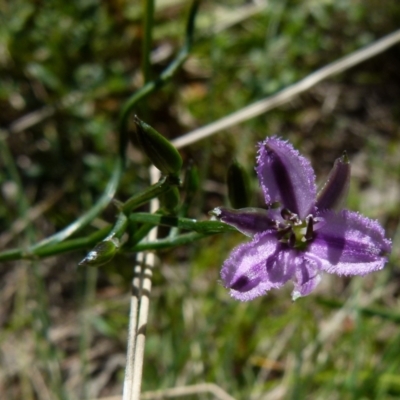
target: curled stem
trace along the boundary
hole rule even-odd
[[[140,222],[145,224],[149,224],[154,226],[159,225],[174,227],[180,229],[192,231],[206,235],[235,231],[237,230],[231,226],[219,221],[198,221],[194,219],[185,218],[167,215],[144,213],[134,213],[129,216],[129,220],[132,222]]]
[[[180,51],[175,58],[158,77],[158,78],[145,84],[142,88],[137,91],[127,100],[122,108],[119,118],[120,146],[120,155],[122,159],[125,159],[125,151],[128,142],[127,125],[130,114],[137,102],[157,89],[169,81],[178,69],[184,62],[188,56],[192,46],[196,15],[200,4],[201,0],[194,0],[191,5],[188,18],[184,43]]]
[[[170,188],[179,184],[179,180],[172,178],[168,176],[164,176],[156,183],[152,185],[147,189],[141,193],[133,196],[124,203],[121,207],[121,211],[126,214],[130,213],[133,209],[137,208],[163,193],[167,192]]]
[[[93,206],[80,217],[72,223],[57,233],[45,239],[33,246],[36,250],[51,245],[58,243],[63,241],[87,225],[109,205],[112,200],[117,189],[122,172],[122,163],[120,159],[117,159],[115,163],[113,173],[102,195]]]
[[[139,252],[147,250],[157,250],[179,246],[188,244],[211,235],[213,233],[204,233],[190,232],[190,233],[178,235],[172,238],[168,237],[168,238],[161,239],[151,242],[145,242],[139,243],[133,247],[130,251]]]
[[[42,247],[37,245],[34,245],[24,249],[20,248],[8,250],[0,253],[0,261],[9,261],[21,259],[32,259],[43,258],[53,256],[58,254],[87,248],[92,246],[107,236],[111,229],[111,227],[109,226],[97,231],[91,235],[79,238],[69,240],[59,243]]]

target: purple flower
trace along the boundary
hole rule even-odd
[[[318,284],[323,271],[340,275],[362,275],[382,269],[387,260],[386,256],[391,250],[391,241],[385,238],[384,230],[378,222],[348,210],[336,211],[347,192],[350,176],[350,166],[346,156],[337,159],[326,183],[317,195],[314,172],[309,161],[300,155],[289,143],[273,136],[259,143],[256,170],[268,209],[247,208],[235,210],[220,207],[213,210],[213,214],[221,221],[233,226],[246,235],[252,237],[251,241],[236,247],[223,265],[221,275],[224,284],[230,291],[231,296],[242,301],[249,301],[273,288],[280,288],[289,280],[294,280],[293,300],[309,294]]]

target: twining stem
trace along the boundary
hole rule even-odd
[[[33,246],[36,250],[40,248],[58,243],[63,241],[87,225],[109,205],[113,198],[117,189],[122,172],[122,161],[118,158],[115,163],[112,175],[102,195],[92,207],[80,217],[72,223],[59,232],[45,239]]]
[[[154,227],[154,225],[149,223],[143,223],[139,228],[134,231],[132,231],[132,233],[127,242],[124,244],[123,249],[127,249],[132,248],[138,243],[143,240]]]
[[[202,233],[192,232],[186,234],[178,235],[172,238],[159,239],[155,241],[151,242],[146,242],[140,243],[134,246],[130,251],[139,252],[147,250],[158,250],[189,244],[197,240],[199,240],[211,235],[215,233]]]
[[[93,235],[87,237],[66,241],[67,238],[90,223],[100,212],[104,210],[111,201],[117,188],[122,171],[122,163],[119,158],[115,164],[113,174],[109,181],[105,190],[102,195],[94,205],[85,213],[75,221],[59,232],[31,246],[24,248],[11,249],[0,253],[0,261],[7,261],[21,259],[32,259],[51,256],[59,253],[87,247],[91,244],[95,244],[98,240],[91,238],[105,238],[104,229]],[[120,231],[121,224],[116,228]],[[111,228],[106,228],[108,233]]]
[[[20,248],[7,250],[0,253],[0,261],[9,261],[21,259],[32,259],[43,258],[74,250],[84,249],[94,245],[107,236],[111,230],[111,226],[107,227],[97,231],[91,235],[75,239],[68,240],[60,243],[43,247],[36,245],[30,246],[26,248]]]
[[[139,233],[143,238],[144,230],[149,231],[153,226],[162,225],[192,231],[194,231],[189,233],[145,243],[136,243],[134,240],[132,246],[124,246],[126,251],[133,251],[152,250],[183,245],[203,238],[213,234],[235,231],[235,228],[218,221],[197,221],[192,219],[146,213],[136,213],[129,216],[130,222],[139,222],[145,224],[135,233],[138,235],[137,240],[140,240]],[[69,240],[49,246],[42,247],[35,245],[29,247],[25,249],[14,249],[5,251],[0,253],[0,261],[8,261],[20,259],[32,259],[43,258],[74,250],[84,249],[96,245],[99,241],[116,234],[117,235],[122,234],[125,230],[126,222],[123,217],[120,221],[122,229],[113,233],[113,228],[109,226],[98,231],[89,236]]]
[[[236,229],[226,224],[219,221],[198,221],[194,219],[185,218],[173,216],[147,213],[134,213],[129,216],[129,220],[132,222],[139,222],[154,225],[160,225],[179,228],[180,229],[194,231],[198,233],[208,234],[228,232],[231,231],[235,231]]]
[[[195,20],[201,0],[194,0],[191,5],[186,30],[185,41],[180,51],[176,57],[166,69],[160,74],[158,78],[145,84],[141,89],[136,92],[127,100],[122,108],[119,118],[120,146],[120,155],[122,159],[125,159],[125,152],[128,141],[127,126],[130,113],[137,102],[157,89],[169,81],[178,69],[184,62],[188,56],[192,45],[193,39]]]
[[[107,238],[115,237],[119,239],[125,233],[128,222],[127,216],[123,213],[121,212],[118,216],[117,220]]]
[[[127,202],[122,205],[116,222],[112,228],[108,227],[95,233],[93,235],[61,242],[61,240],[88,223],[95,217],[99,209],[106,206],[112,198],[108,197],[116,188],[119,179],[120,169],[116,169],[103,195],[96,204],[95,207],[93,207],[79,219],[60,232],[34,245],[24,248],[11,249],[0,253],[0,261],[9,261],[19,259],[32,259],[46,257],[65,252],[85,248],[91,245],[95,245],[98,241],[107,237],[115,237],[120,238],[126,230],[127,222],[127,214],[133,209],[145,204],[153,198],[168,190],[172,184],[166,176],[143,192],[130,198]],[[78,224],[79,220],[83,225]]]
[[[156,80],[149,82],[130,97],[122,108],[119,120],[120,146],[120,154],[115,163],[113,174],[103,194],[93,207],[71,224],[59,232],[28,248],[11,249],[0,253],[0,262],[21,259],[32,259],[46,257],[69,251],[82,249],[94,245],[109,234],[122,235],[120,228],[125,225],[116,223],[113,228],[107,228],[89,236],[65,241],[70,236],[89,224],[100,212],[104,210],[111,201],[117,189],[125,161],[125,152],[128,140],[127,135],[127,124],[130,113],[137,102],[167,82],[187,58],[192,45],[195,19],[201,0],[194,0],[191,5],[186,30],[185,41],[178,55]],[[142,194],[134,196],[123,205],[121,211],[126,214],[163,192],[170,188],[172,183],[168,182],[164,185],[160,183],[151,188],[153,193]]]
[[[134,209],[139,207],[147,203],[152,199],[162,194],[169,190],[171,186],[175,186],[179,184],[179,181],[166,176],[161,178],[158,182],[152,185],[147,189],[141,193],[133,196],[124,203],[121,208],[121,211],[127,214]]]

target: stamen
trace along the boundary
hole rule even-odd
[[[289,220],[293,217],[293,213],[291,213],[289,209],[285,208],[284,207],[281,211],[281,215],[284,220]]]
[[[314,221],[311,215],[308,219],[307,228],[305,236],[305,238],[308,242],[309,241],[313,239],[313,231]]]

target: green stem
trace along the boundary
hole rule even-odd
[[[114,167],[113,174],[103,194],[92,208],[71,224],[59,232],[43,240],[36,244],[24,249],[13,249],[0,252],[0,261],[7,261],[19,259],[31,259],[37,257],[44,257],[57,254],[64,251],[74,250],[73,244],[77,243],[77,249],[83,248],[87,246],[85,238],[81,238],[61,243],[70,236],[90,223],[100,212],[104,210],[111,201],[117,188],[122,171],[122,163],[119,158]],[[115,233],[117,237],[121,237],[126,226],[126,217],[120,216],[115,225]],[[99,235],[102,239],[105,236],[101,230]],[[108,233],[111,228],[107,228]],[[60,243],[62,245],[55,246]],[[125,223],[123,221],[125,217]],[[57,249],[61,249],[59,252]],[[92,237],[91,235],[88,239]]]
[[[144,224],[137,229],[133,235],[129,239],[127,243],[125,243],[122,249],[125,250],[133,247],[137,244],[148,235],[149,232],[154,228],[154,224]]]
[[[158,250],[173,247],[184,245],[188,244],[211,235],[213,233],[205,234],[194,232],[185,234],[179,235],[173,238],[160,239],[153,242],[147,242],[139,243],[129,250],[130,251],[138,252],[148,250]]]
[[[83,215],[71,224],[59,232],[26,249],[12,249],[0,253],[0,261],[14,260],[23,258],[28,259],[38,257],[44,257],[71,250],[80,249],[95,243],[104,237],[103,230],[89,237],[71,240],[61,243],[63,241],[79,230],[88,225],[111,201],[117,188],[122,173],[123,163],[127,141],[127,123],[129,115],[135,104],[141,99],[168,81],[183,63],[189,54],[193,39],[194,25],[196,16],[201,0],[193,0],[190,10],[187,25],[184,45],[173,62],[166,68],[156,80],[148,83],[128,99],[122,109],[120,116],[120,153],[121,157],[116,162],[112,176],[103,194],[94,206]],[[135,196],[128,200],[122,207],[122,212],[127,213],[133,209],[143,204],[169,189],[173,184],[167,180],[166,184],[161,183],[154,185],[148,193]],[[111,232],[114,234],[122,234],[126,226],[118,221]],[[96,237],[96,241],[92,239]]]
[[[103,230],[99,231],[99,234],[94,234],[87,238],[79,238],[66,241],[61,241],[88,223],[97,215],[96,212],[100,212],[111,200],[118,183],[121,170],[116,169],[112,178],[109,183],[108,187],[102,197],[92,209],[72,224],[60,232],[36,244],[24,249],[23,248],[11,249],[0,253],[0,261],[8,261],[20,259],[34,259],[38,257],[47,257],[63,252],[85,248],[91,244],[95,245],[98,241],[106,237],[115,237],[120,238],[126,230],[128,220],[126,216],[129,212],[165,192],[178,183],[174,178],[164,177],[158,182],[143,192],[137,195],[132,197],[125,203],[122,206],[116,222],[112,228],[106,228],[107,231],[105,235]],[[100,238],[93,242],[92,238]],[[121,161],[118,166],[122,166]],[[79,220],[82,224],[78,224]]]
[[[120,154],[122,159],[125,159],[125,151],[128,141],[127,124],[130,113],[138,101],[166,83],[174,74],[184,62],[188,56],[192,45],[195,21],[197,13],[201,0],[193,0],[191,6],[187,23],[185,41],[180,51],[177,56],[165,70],[160,75],[157,79],[147,83],[127,100],[122,108],[119,119],[120,145]]]
[[[31,259],[48,257],[62,253],[91,247],[106,237],[109,233],[111,229],[109,226],[96,232],[89,236],[73,239],[52,245],[50,245],[43,247],[36,245],[31,246],[25,249],[12,249],[0,253],[0,261],[9,261],[21,259]]]
[[[122,162],[119,157],[114,165],[114,169],[111,177],[102,195],[92,207],[84,214],[65,228],[59,232],[43,240],[34,246],[36,249],[58,243],[63,241],[87,225],[109,205],[112,200],[117,189],[122,172]]]
[[[194,219],[184,218],[173,216],[145,213],[134,213],[129,216],[129,220],[132,222],[139,222],[154,225],[152,226],[160,225],[179,228],[179,229],[188,230],[207,235],[210,234],[220,233],[236,231],[236,229],[228,225],[218,221],[198,221]]]
[[[124,203],[121,208],[121,211],[127,214],[133,210],[148,202],[152,199],[169,190],[173,186],[179,185],[179,181],[174,179],[170,177],[164,176],[156,183],[151,186],[143,192],[133,196]]]
[[[116,238],[120,239],[125,232],[128,224],[128,220],[126,215],[122,211],[118,216],[117,220],[114,225],[110,232],[104,240],[110,239],[112,238]]]
[[[143,223],[138,226],[138,224],[134,221],[129,220],[128,224],[130,232],[130,235],[127,242],[123,245],[122,251],[126,250],[124,249],[129,249],[133,247],[146,237],[149,233],[154,227],[155,225],[152,223]],[[159,210],[158,209],[157,213],[161,213],[163,211]]]
[[[154,242],[136,244],[125,251],[133,251],[154,250],[183,245],[217,233],[222,233],[236,230],[230,226],[217,221],[198,221],[191,219],[145,213],[137,213],[129,216],[130,222],[139,222],[145,224],[136,232],[135,237],[136,241],[142,239],[144,233],[152,227],[158,225],[162,225],[181,229],[195,231],[189,233],[158,240]],[[8,250],[0,253],[0,261],[10,261],[20,259],[31,259],[48,257],[66,252],[89,248],[95,245],[106,237],[111,235],[112,228],[106,227],[94,233],[90,236],[69,240],[49,246],[44,247],[32,246],[26,249],[18,249]],[[122,229],[117,234],[125,232],[126,222],[123,218],[120,221]]]

